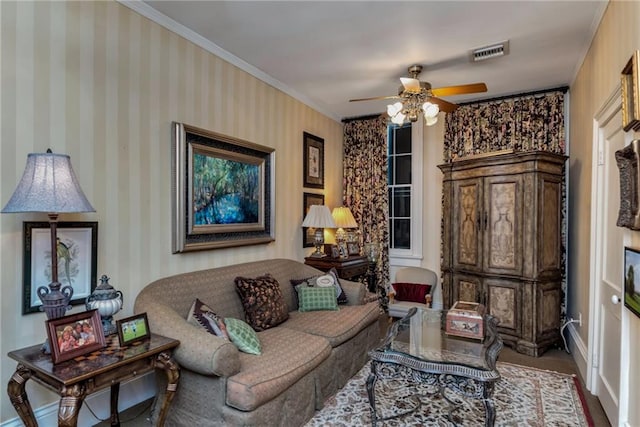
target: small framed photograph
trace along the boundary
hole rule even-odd
[[[57,227],[58,247],[58,280],[63,287],[70,286],[73,290],[71,305],[84,305],[86,299],[97,286],[97,248],[98,222],[59,222]],[[42,303],[37,292],[39,287],[48,285],[51,281],[51,235],[49,222],[23,222],[23,301],[22,314],[38,313]]]
[[[638,93],[640,89],[639,71],[640,51],[636,50],[625,66],[622,71],[621,78],[622,104],[622,111],[623,127],[625,131],[640,129],[640,93]]]
[[[637,316],[640,317],[640,250],[629,247],[625,247],[624,254],[624,305]]]
[[[340,257],[340,253],[339,249],[337,245],[331,245],[331,257],[334,258],[338,258]]]
[[[304,131],[303,136],[303,148],[304,152],[303,157],[304,183],[304,187],[323,189],[324,187],[324,141],[323,139],[308,133]]]
[[[308,193],[304,192],[303,195],[303,221],[306,216],[309,210],[311,205],[324,205],[325,197],[321,194]],[[314,245],[315,230],[309,227],[303,227],[303,247],[313,247]]]
[[[119,320],[117,320],[116,325],[119,341],[121,347],[127,346],[133,343],[150,337],[150,330],[146,313],[143,313],[136,315]]]
[[[55,364],[101,349],[106,345],[100,317],[98,310],[94,309],[79,313],[66,316],[56,319],[46,320],[47,331],[53,362]]]
[[[358,243],[354,242],[347,242],[348,255],[359,255],[360,253],[360,248]]]

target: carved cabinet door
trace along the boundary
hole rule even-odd
[[[452,251],[454,268],[459,268],[471,271],[482,271],[482,237],[480,233],[482,206],[482,190],[483,182],[482,178],[455,181],[453,183],[453,202],[452,207],[453,215],[452,234],[453,246]]]
[[[483,263],[485,272],[492,273],[522,275],[522,236],[523,214],[523,182],[522,175],[505,175],[488,177],[484,179],[484,208],[481,220],[481,224],[484,240]],[[534,205],[532,200],[531,206],[532,210]]]

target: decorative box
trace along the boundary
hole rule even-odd
[[[484,306],[478,303],[472,302],[456,301],[447,313],[445,330],[446,334],[463,337],[482,340],[484,339],[484,324],[483,320],[484,310]]]

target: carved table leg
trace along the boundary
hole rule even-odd
[[[22,421],[26,427],[37,427],[37,422],[25,391],[25,385],[27,380],[31,377],[32,373],[29,369],[22,365],[18,364],[15,372],[10,379],[8,383],[7,390],[10,400]]]
[[[374,360],[371,363],[371,372],[368,377],[366,383],[366,387],[369,401],[370,409],[371,414],[372,426],[375,427],[377,423],[377,419],[375,401],[375,386],[377,379],[377,365]]]
[[[175,363],[170,354],[163,352],[157,355],[155,362],[155,367],[163,369],[167,377],[168,382],[164,401],[161,407],[157,422],[157,426],[163,426],[171,401],[172,401],[178,386],[180,373],[178,365]]]
[[[120,426],[119,416],[118,409],[118,404],[120,384],[121,383],[117,382],[111,385],[110,401],[111,409],[111,426],[118,427]]]
[[[494,404],[492,396],[493,395],[494,383],[486,383],[483,388],[483,403],[485,410],[485,427],[493,427],[495,422],[495,411]]]
[[[86,388],[84,383],[79,383],[68,387],[63,387],[60,393],[61,397],[58,415],[58,427],[76,427],[79,413],[86,394]]]

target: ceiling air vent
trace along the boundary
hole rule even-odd
[[[498,57],[506,55],[509,53],[509,42],[507,41],[498,43],[478,48],[471,51],[470,58],[471,62],[476,62]]]

